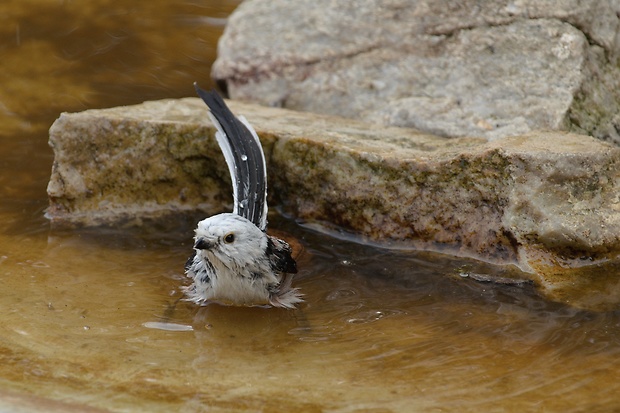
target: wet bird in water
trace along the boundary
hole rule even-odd
[[[185,288],[185,293],[189,300],[199,304],[209,301],[216,301],[227,304],[245,306],[270,304],[276,307],[294,308],[296,304],[303,301],[297,289],[291,286],[293,274],[297,272],[296,263],[291,254],[291,247],[284,241],[266,234],[267,220],[267,187],[266,164],[261,144],[255,131],[244,117],[236,118],[219,95],[215,91],[208,92],[201,89],[195,83],[196,91],[209,108],[209,116],[216,128],[216,139],[223,153],[230,172],[233,184],[233,212],[219,214],[200,221],[195,232],[194,252],[185,265],[186,275],[194,281],[191,286]]]

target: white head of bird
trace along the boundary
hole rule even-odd
[[[230,213],[223,213],[200,221],[195,231],[195,242],[194,247],[198,254],[205,256],[217,270],[232,271],[243,274],[244,272],[253,270],[256,265],[261,263],[264,259],[268,241],[267,235],[246,218]]]

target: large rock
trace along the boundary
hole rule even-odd
[[[571,130],[620,143],[620,67],[618,63],[618,43],[620,2],[612,0],[569,1],[509,0],[474,1],[428,0],[365,0],[356,2],[269,0],[246,0],[232,16],[219,45],[213,76],[227,85],[231,97],[276,106],[361,119],[388,125],[405,126],[444,136],[479,136],[490,138],[519,135],[538,129]]]
[[[50,201],[47,216],[56,224],[68,224],[94,225],[159,216],[176,212],[218,208],[231,191],[224,189],[230,182],[217,142],[207,138],[211,133],[211,127],[203,124],[206,114],[204,105],[190,98],[182,101],[172,100],[146,103],[128,108],[122,107],[103,110],[90,110],[73,114],[63,113],[50,128],[50,143],[55,155],[51,177],[47,190]]]
[[[567,268],[599,263],[617,256],[620,251],[620,149],[585,136],[554,132],[538,132],[490,143],[481,138],[446,139],[402,128],[380,126],[340,118],[229,102],[234,112],[244,114],[257,130],[264,146],[268,164],[271,203],[280,203],[298,218],[349,231],[382,244],[438,250],[494,263],[513,264],[530,273],[545,273],[547,268]],[[56,155],[48,190],[50,201],[48,215],[53,221],[93,225],[135,217],[140,218],[196,209],[214,211],[231,202],[228,173],[201,100],[191,98],[145,103],[141,105],[61,115],[51,128],[50,143]]]

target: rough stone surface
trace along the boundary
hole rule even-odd
[[[356,118],[387,125],[405,126],[444,136],[479,136],[490,138],[519,135],[538,129],[569,130],[620,143],[620,79],[619,52],[620,2],[616,0],[569,1],[507,0],[476,1],[426,0],[364,0],[355,2],[268,0],[246,0],[233,14],[221,39],[212,73],[217,80],[225,82],[232,98],[299,110]]]
[[[350,231],[372,241],[398,246],[423,248],[505,264],[513,263],[530,273],[544,273],[546,268],[569,268],[598,263],[617,256],[620,251],[620,148],[580,135],[543,131],[490,143],[481,138],[446,139],[403,128],[388,128],[346,119],[231,102],[232,111],[245,115],[258,131],[265,149],[268,166],[271,205],[277,203],[300,219]],[[49,217],[56,222],[70,222],[92,225],[134,217],[156,216],[182,210],[225,208],[231,200],[228,172],[213,135],[203,103],[195,98],[144,103],[137,106],[63,114],[51,128],[50,141],[56,155],[48,191],[50,199]]]
[[[51,127],[49,141],[55,155],[51,178],[47,189],[50,202],[47,214],[55,223],[77,223],[93,225],[141,217],[153,217],[175,211],[208,209],[221,204],[230,191],[222,191],[230,182],[220,150],[215,141],[205,138],[211,134],[211,128],[202,124],[206,113],[200,103],[191,100],[180,102],[173,101],[151,102],[129,108],[121,107],[103,110],[90,110],[73,114],[63,113]]]

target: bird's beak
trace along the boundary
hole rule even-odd
[[[214,242],[208,240],[204,238],[200,237],[195,240],[194,249],[203,250],[207,249],[211,249],[214,245]]]

